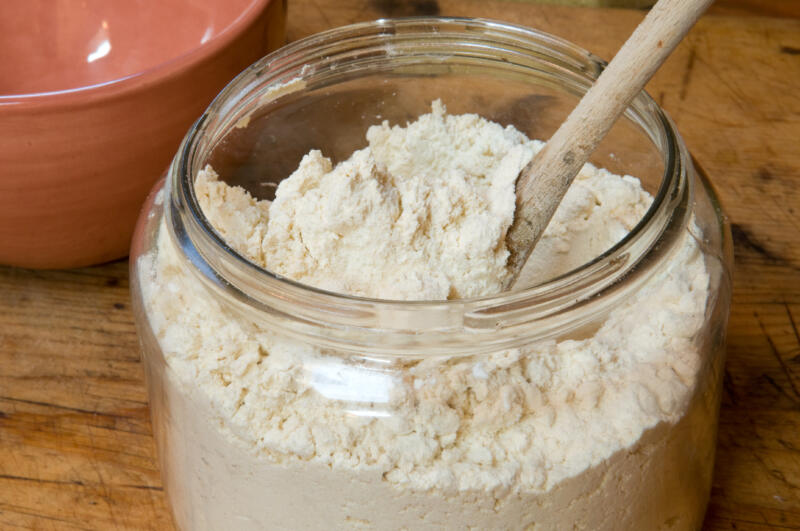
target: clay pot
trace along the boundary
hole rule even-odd
[[[64,268],[98,263],[125,256],[139,209],[153,183],[163,174],[187,129],[231,78],[264,54],[285,42],[285,3],[279,0],[161,0],[154,2],[43,0],[10,3],[0,21],[0,145],[0,263],[37,268]]]

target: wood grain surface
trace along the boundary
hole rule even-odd
[[[800,213],[800,20],[757,15],[796,15],[798,2],[722,0],[701,20],[647,88],[671,115],[700,164],[711,177],[733,223],[736,264],[716,470],[705,530],[800,529]],[[44,272],[0,267],[0,529],[172,529],[161,486],[129,298],[126,261],[91,268]],[[536,27],[570,39],[608,59],[643,16],[639,11],[569,8],[509,1],[447,0],[298,0],[290,2],[288,34],[291,40],[338,25],[385,16],[436,14],[490,17]]]

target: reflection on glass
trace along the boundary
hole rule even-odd
[[[320,360],[309,363],[310,381],[311,386],[323,396],[329,399],[351,402],[381,404],[389,402],[391,390],[395,387],[394,374],[364,367],[340,362],[336,360]]]

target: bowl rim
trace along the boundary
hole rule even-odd
[[[148,85],[154,84],[157,80],[186,71],[193,65],[202,63],[225,49],[234,39],[240,35],[273,3],[282,0],[249,0],[247,6],[226,26],[207,41],[171,58],[127,75],[98,83],[61,90],[31,93],[0,95],[0,107],[22,106],[26,108],[42,106],[54,106],[81,101],[96,101],[126,94]]]

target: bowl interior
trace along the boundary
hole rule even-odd
[[[0,78],[0,96],[48,93],[102,84],[142,72],[185,54],[202,45],[221,33],[260,0],[160,0],[156,1],[62,0],[11,0],[3,5],[3,14],[0,18],[0,62],[3,66],[3,74]]]

